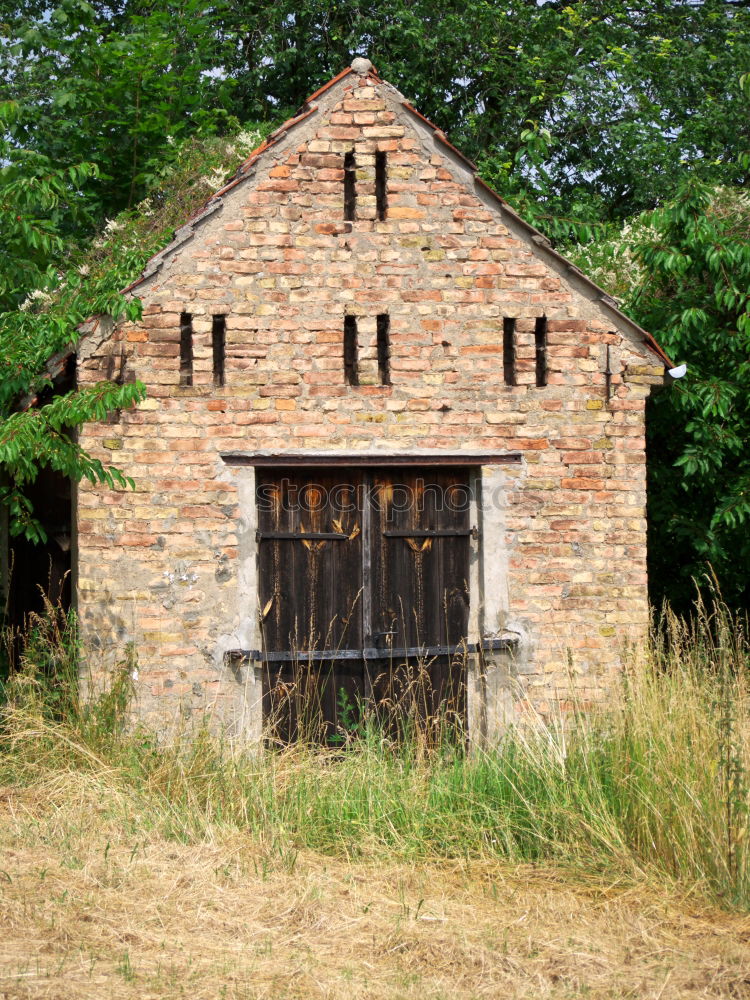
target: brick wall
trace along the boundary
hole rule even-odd
[[[456,452],[481,450],[522,453],[521,466],[503,473],[503,572],[480,579],[478,600],[492,611],[476,628],[495,634],[507,629],[521,636],[520,656],[495,668],[518,679],[512,705],[548,712],[567,690],[571,663],[582,699],[600,697],[619,660],[623,639],[637,639],[646,628],[644,403],[651,384],[662,375],[660,363],[640,339],[494,201],[462,163],[387,85],[352,72],[319,97],[317,112],[276,140],[249,174],[135,292],[143,299],[143,319],[102,338],[90,334],[78,360],[82,382],[104,378],[110,355],[126,353],[128,372],[147,383],[149,399],[117,422],[87,426],[82,443],[105,461],[114,461],[136,479],[135,493],[82,487],[78,501],[78,604],[93,664],[109,661],[131,639],[138,646],[140,712],[153,721],[212,706],[248,731],[246,699],[258,698],[255,678],[233,674],[223,666],[222,651],[241,645],[254,628],[252,480],[220,459],[224,452]],[[357,317],[359,386],[347,385],[343,362],[343,328],[346,314]],[[378,384],[376,316],[387,312],[390,324],[390,385]],[[213,384],[212,317],[226,317],[225,386]],[[343,221],[344,156],[355,151],[357,220]],[[183,313],[192,316],[192,385],[180,385],[180,329]],[[515,319],[516,385],[505,385],[503,365],[504,322]],[[375,189],[375,152],[387,153],[387,217],[378,222]],[[536,386],[535,323],[546,316],[547,386]]]

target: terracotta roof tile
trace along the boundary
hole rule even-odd
[[[342,79],[353,72],[351,67],[346,67],[344,70],[332,78],[315,92],[307,98],[307,104],[314,100]]]
[[[436,137],[473,170],[477,170],[476,165],[450,142],[443,131],[426,117],[407,101],[403,99],[402,104],[405,109],[415,116],[432,129]]]

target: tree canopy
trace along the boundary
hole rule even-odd
[[[648,416],[649,490],[649,541],[652,596],[658,601],[667,597],[677,608],[688,608],[696,593],[693,579],[713,570],[721,585],[724,597],[735,605],[750,607],[750,453],[747,448],[750,430],[750,191],[722,186],[714,188],[688,176],[672,201],[637,217],[606,239],[576,249],[573,254],[578,265],[623,300],[623,307],[647,329],[658,331],[661,344],[672,356],[688,362],[688,377],[651,398]]]
[[[748,172],[737,164],[736,150],[750,146],[750,122],[738,78],[742,67],[750,68],[750,8],[723,0],[572,0],[470,0],[386,0],[349,4],[317,0],[258,2],[242,0],[109,0],[38,0],[10,5],[2,26],[7,41],[0,49],[0,68],[6,91],[23,109],[10,132],[15,141],[65,166],[90,160],[101,172],[85,186],[103,212],[113,214],[143,197],[168,137],[224,128],[227,115],[243,121],[271,121],[288,116],[315,89],[350,63],[354,54],[369,54],[381,73],[441,126],[468,155],[479,160],[488,179],[529,206],[539,200],[551,226],[560,215],[591,223],[627,217],[673,195],[685,170],[722,183],[745,183]]]
[[[684,601],[692,577],[714,564],[737,602],[749,601],[742,583],[749,473],[741,445],[750,431],[746,386],[748,350],[747,188],[750,144],[750,3],[746,0],[439,0],[382,0],[349,4],[317,0],[7,0],[0,14],[0,207],[0,350],[0,468],[17,530],[33,532],[33,517],[23,504],[23,487],[44,464],[122,484],[124,473],[100,468],[77,450],[70,427],[141,397],[143,386],[101,386],[88,402],[80,393],[17,413],[18,399],[43,389],[42,360],[76,338],[76,327],[90,312],[137,310],[117,294],[149,253],[168,237],[169,214],[159,215],[165,194],[181,205],[173,166],[203,150],[211,169],[233,165],[220,140],[234,141],[242,121],[265,130],[290,114],[319,86],[362,53],[477,162],[486,180],[622,299],[626,309],[689,366],[689,378],[653,403],[650,420],[652,571],[656,595]],[[124,238],[147,197],[162,223],[130,246]],[[121,236],[104,235],[114,263],[92,268],[85,251],[116,216]],[[680,573],[670,568],[675,545],[679,546]]]

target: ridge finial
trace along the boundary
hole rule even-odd
[[[351,69],[357,74],[361,76],[365,76],[373,70],[373,64],[367,57],[358,56],[351,62]]]

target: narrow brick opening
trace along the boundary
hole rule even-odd
[[[390,366],[390,320],[388,314],[378,314],[377,319],[377,355],[379,379],[381,385],[391,385]]]
[[[503,325],[503,357],[504,379],[505,384],[509,386],[514,386],[517,384],[516,373],[516,361],[515,318],[504,318]]]
[[[119,386],[126,384],[132,384],[135,380],[134,374],[127,366],[127,359],[125,353],[121,353],[119,356],[113,355],[109,355],[106,368],[106,376],[107,380],[113,382]],[[119,408],[108,413],[105,421],[109,424],[118,424],[121,419],[122,410]]]
[[[344,161],[344,220],[349,221],[355,220],[356,216],[356,170],[355,155],[353,150],[345,154]]]
[[[344,321],[344,337],[343,350],[344,370],[346,383],[353,386],[359,385],[357,339],[358,335],[357,328],[357,320],[355,316],[351,315],[346,315]]]
[[[214,315],[212,325],[213,372],[214,386],[221,387],[225,385],[225,355],[226,333],[226,319],[224,315]]]
[[[539,387],[546,386],[548,378],[547,357],[547,320],[545,316],[536,318],[535,329],[535,348],[536,370],[536,385]]]
[[[193,338],[192,315],[188,313],[182,313],[180,319],[180,380],[179,384],[182,386],[193,386]]]
[[[387,216],[387,153],[383,151],[377,151],[375,158],[375,191],[376,197],[377,217],[379,221],[384,221]]]

